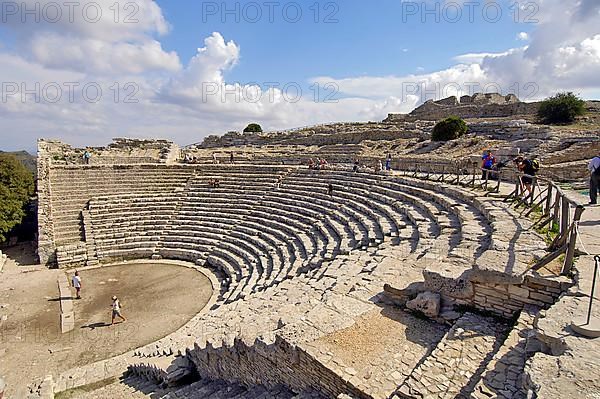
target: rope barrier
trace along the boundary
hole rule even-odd
[[[583,251],[586,255],[591,255],[587,250],[585,247],[581,238],[581,235],[579,231],[579,221],[578,221],[574,223],[577,237],[579,244],[580,244]]]

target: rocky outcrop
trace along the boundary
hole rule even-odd
[[[430,318],[434,318],[438,316],[440,309],[440,296],[438,293],[428,292],[421,292],[415,299],[411,300],[406,303],[406,307],[411,310],[419,312]]]

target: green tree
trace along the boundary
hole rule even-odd
[[[434,127],[431,137],[431,141],[446,141],[455,139],[460,137],[467,132],[467,126],[464,120],[455,116],[451,116],[437,123]]]
[[[537,114],[541,122],[548,124],[562,124],[574,122],[577,116],[583,115],[585,111],[585,101],[581,99],[571,92],[563,92],[542,101]]]
[[[242,131],[245,133],[249,132],[253,132],[257,133],[259,132],[263,132],[262,128],[259,124],[255,123],[251,123]]]
[[[34,180],[33,175],[14,155],[2,153],[0,156],[0,242],[7,240],[6,234],[14,227],[20,223],[25,215],[25,207],[34,191]]]

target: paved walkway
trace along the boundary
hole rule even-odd
[[[576,191],[569,191],[568,195],[585,206],[585,210],[582,215],[582,218],[579,224],[580,242],[578,242],[577,248],[583,252],[587,252],[591,255],[600,255],[600,205],[587,205],[590,198]]]
[[[538,396],[551,399],[600,398],[600,341],[582,336],[573,331],[571,326],[573,321],[584,320],[588,312],[589,298],[592,286],[594,266],[594,255],[600,254],[600,206],[584,205],[589,202],[589,198],[575,191],[569,191],[568,195],[586,207],[579,225],[580,238],[577,244],[577,249],[590,254],[579,256],[576,260],[577,284],[550,309],[546,313],[546,317],[541,318],[537,324],[538,338],[546,343],[552,353],[537,353],[527,362],[526,371]],[[592,309],[592,319],[600,320],[600,303],[596,300]],[[600,290],[596,287],[594,297],[598,299]]]

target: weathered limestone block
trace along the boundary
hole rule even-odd
[[[468,299],[473,297],[474,293],[473,285],[470,280],[470,270],[465,268],[466,265],[441,263],[434,266],[432,265],[428,270],[423,270],[424,282],[424,289],[430,291],[440,293],[444,298],[448,297],[454,299]]]
[[[421,292],[416,298],[406,303],[407,308],[412,310],[421,312],[426,316],[432,318],[439,316],[441,298],[439,294],[427,291],[429,292]]]

